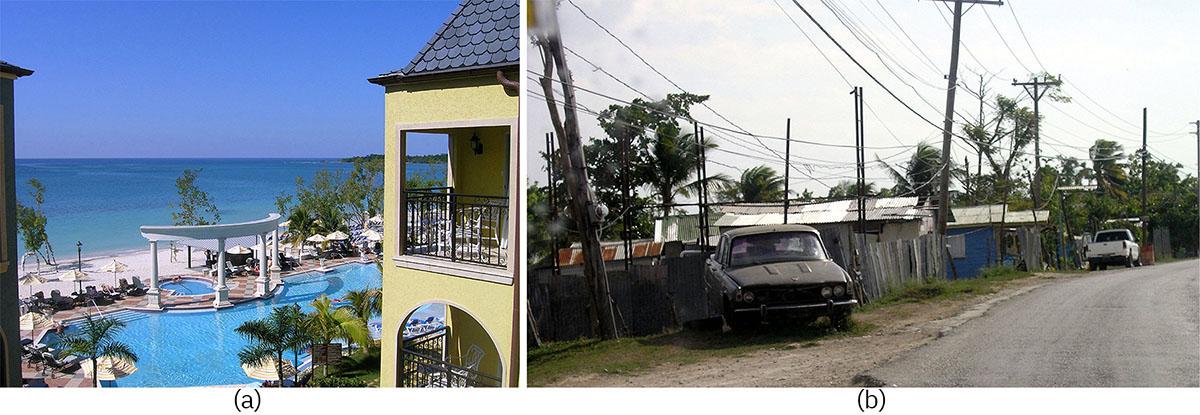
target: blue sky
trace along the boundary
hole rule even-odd
[[[35,71],[35,75],[18,80],[16,87],[16,154],[17,158],[102,157],[336,157],[383,152],[384,89],[365,80],[371,76],[403,67],[455,8],[457,1],[385,2],[117,2],[4,2],[0,2],[0,59]],[[409,154],[444,152],[437,140],[412,140]],[[421,142],[433,144],[423,148],[413,146]]]

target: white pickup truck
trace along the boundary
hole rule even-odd
[[[1126,229],[1115,229],[1097,232],[1093,241],[1086,246],[1085,251],[1089,266],[1089,270],[1106,269],[1108,265],[1124,265],[1125,267],[1140,266],[1140,249],[1134,238],[1133,233]]]

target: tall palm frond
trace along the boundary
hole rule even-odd
[[[136,355],[128,345],[113,339],[120,330],[126,326],[124,322],[103,317],[96,319],[90,314],[85,314],[85,318],[81,325],[78,333],[65,337],[60,340],[66,353],[86,356],[91,359],[92,373],[96,373],[99,358],[106,357],[125,360],[136,363],[138,359]],[[93,386],[98,386],[98,378],[93,375]]]
[[[766,166],[758,166],[743,171],[739,180],[721,190],[720,195],[723,200],[745,202],[771,202],[781,200],[785,195],[783,178],[776,173],[774,169]]]

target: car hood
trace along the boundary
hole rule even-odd
[[[740,287],[787,285],[845,282],[845,274],[841,267],[832,261],[806,261],[784,262],[748,266],[725,271]]]

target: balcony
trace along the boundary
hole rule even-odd
[[[478,372],[479,366],[485,353],[475,345],[461,359],[460,365],[451,364],[447,354],[447,341],[450,337],[450,327],[443,327],[438,329],[403,340],[400,354],[399,387],[438,387],[442,388],[463,387],[500,387],[501,379]]]
[[[426,256],[448,260],[502,268],[507,266],[508,252],[507,230],[508,208],[508,197],[456,194],[453,187],[438,187],[405,190],[406,210],[406,239],[403,254]]]

